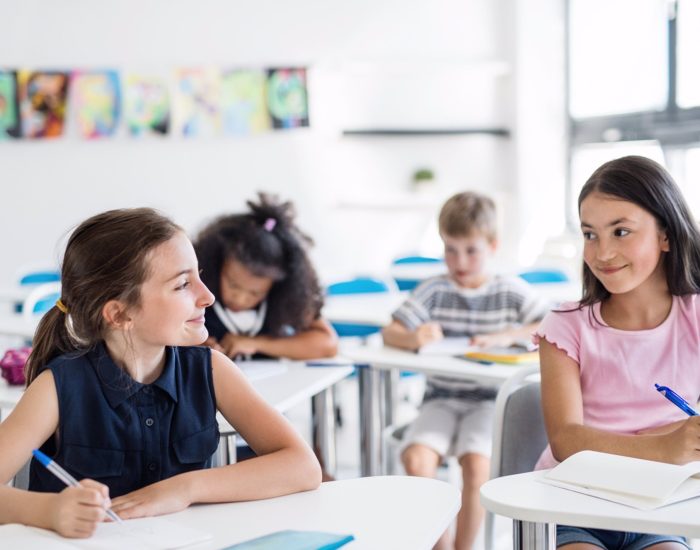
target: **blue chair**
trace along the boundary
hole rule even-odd
[[[26,268],[20,269],[17,274],[18,285],[27,289],[37,287],[44,284],[51,283],[56,283],[60,281],[60,272],[55,269],[47,267],[40,267],[35,269],[33,268],[28,269]],[[23,310],[23,302],[18,302],[14,304],[14,311],[21,314]],[[46,311],[50,306],[40,305],[36,313]]]
[[[392,290],[388,283],[380,279],[368,277],[356,277],[356,278],[338,282],[328,285],[325,293],[329,296],[365,294],[385,293]],[[363,338],[373,334],[377,333],[381,330],[381,326],[369,325],[356,323],[334,322],[331,320],[332,325],[336,331],[339,337],[358,337]]]
[[[531,284],[556,283],[562,283],[569,282],[570,280],[567,274],[563,271],[559,269],[533,269],[520,272],[518,275],[527,282]]]
[[[395,259],[392,263],[393,266],[419,265],[434,264],[432,265],[444,264],[444,260],[440,258],[430,257],[418,255],[412,255],[410,256],[406,256]],[[401,276],[394,277],[400,291],[401,290],[412,290],[423,280],[418,278]]]
[[[61,282],[50,282],[38,285],[33,289],[25,299],[21,307],[22,315],[26,318],[30,318],[36,315],[44,313],[54,306],[56,302],[61,296]]]

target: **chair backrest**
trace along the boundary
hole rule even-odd
[[[540,381],[527,379],[540,372],[538,366],[521,368],[503,384],[499,390],[495,405],[491,462],[491,478],[532,471],[539,457],[547,444],[547,439],[541,403]],[[493,534],[494,518],[492,513],[487,512],[484,530],[484,538],[485,550],[491,550],[493,546]]]
[[[531,284],[556,283],[563,283],[571,281],[569,277],[563,270],[557,269],[532,269],[530,270],[523,271],[518,274],[520,278]]]
[[[329,296],[352,295],[386,293],[396,290],[396,286],[394,284],[378,278],[368,277],[357,277],[355,278],[336,282],[331,284],[326,287],[326,294]],[[332,325],[339,337],[355,337],[364,338],[377,333],[381,330],[381,326],[362,324],[358,323],[331,321]]]
[[[425,277],[425,273],[436,274],[441,269],[433,269],[433,267],[439,268],[444,265],[444,260],[440,258],[417,255],[410,255],[397,258],[392,261],[392,266],[399,266],[395,272],[394,279],[400,290],[413,290]],[[412,276],[410,266],[416,266],[423,274],[423,276],[416,276],[415,272]]]
[[[25,318],[30,319],[35,315],[40,314],[51,308],[60,297],[61,293],[61,282],[51,282],[39,285],[31,291],[22,304],[22,314]]]

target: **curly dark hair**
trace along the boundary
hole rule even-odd
[[[259,192],[259,202],[246,201],[250,212],[242,214],[225,215],[215,219],[200,232],[194,244],[202,273],[202,280],[214,294],[217,301],[221,301],[220,281],[222,268],[226,260],[232,259],[241,263],[255,276],[272,278],[273,284],[267,297],[267,312],[262,329],[263,333],[278,336],[285,335],[285,327],[291,327],[297,332],[307,328],[315,320],[319,318],[323,300],[322,290],[316,273],[305,250],[314,243],[312,239],[297,228],[294,222],[295,211],[291,202],[280,202],[277,196]]]

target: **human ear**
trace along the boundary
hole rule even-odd
[[[660,234],[660,240],[661,250],[664,252],[669,252],[670,248],[670,245],[668,237],[665,231]]]
[[[131,321],[130,317],[127,312],[126,306],[120,300],[110,300],[102,307],[102,316],[108,326],[117,329],[124,329],[128,328]]]
[[[489,241],[490,252],[494,253],[497,251],[499,244],[499,243],[498,239],[494,238]]]

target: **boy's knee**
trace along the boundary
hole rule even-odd
[[[466,487],[478,488],[489,479],[490,471],[490,458],[479,454],[469,453],[460,457],[459,462],[462,469],[463,485]]]
[[[434,477],[440,458],[439,454],[433,450],[423,445],[417,444],[413,444],[406,448],[402,453],[401,458],[404,468],[409,475],[428,477]]]

